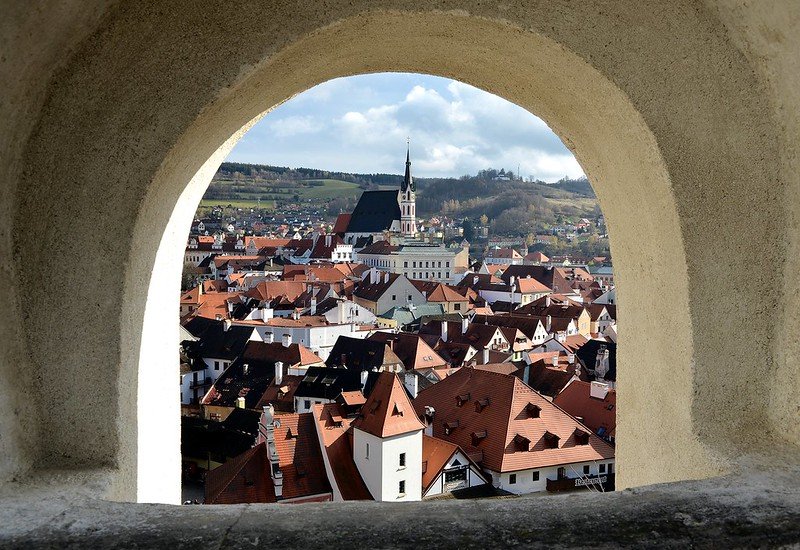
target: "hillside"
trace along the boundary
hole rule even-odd
[[[415,178],[417,185],[417,212],[422,217],[438,214],[477,220],[484,216],[490,219],[492,234],[525,235],[580,217],[591,217],[599,214],[599,207],[591,187],[586,179],[571,180],[564,179],[554,184],[516,180],[513,174],[490,169],[481,171],[477,175],[458,178]],[[301,202],[323,210],[330,216],[352,210],[360,194],[365,190],[399,186],[402,175],[345,173],[305,168],[292,169],[284,167],[230,163],[222,163],[200,205],[230,204],[241,208],[261,206],[268,209]]]

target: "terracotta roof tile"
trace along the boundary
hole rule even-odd
[[[379,376],[370,394],[359,415],[353,422],[353,427],[382,438],[403,434],[424,429],[424,426],[415,412],[407,393],[396,374],[384,370]]]
[[[435,407],[433,435],[459,445],[468,453],[483,452],[483,466],[495,471],[505,472],[610,458],[614,456],[613,448],[596,436],[591,434],[586,445],[576,444],[575,429],[589,430],[584,426],[515,377],[472,368],[463,368],[438,383],[421,391],[413,403],[418,414],[423,414],[425,406]],[[524,451],[513,443],[518,435],[530,441],[530,450]],[[545,433],[553,434],[558,437],[557,448],[548,448]],[[459,427],[445,433],[445,422],[458,421]],[[537,418],[527,411],[534,407],[539,409]]]

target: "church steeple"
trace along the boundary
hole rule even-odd
[[[404,236],[413,237],[416,235],[415,196],[415,185],[411,173],[410,148],[410,140],[408,140],[405,174],[398,196],[398,200],[401,211],[401,231]]]
[[[410,148],[410,142],[408,145],[404,179],[401,185],[401,191],[405,191],[410,188],[413,193],[415,190],[415,185],[412,178],[411,173]]]

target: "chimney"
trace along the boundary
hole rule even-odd
[[[342,353],[340,357],[340,367],[345,368],[346,368],[346,364],[347,354],[343,353]]]
[[[268,332],[264,334],[264,342],[270,344],[274,343],[274,333],[270,332]]]
[[[484,347],[482,351],[482,356],[483,364],[488,364],[489,362],[489,357],[490,351],[488,347]]]
[[[597,399],[604,400],[609,391],[609,386],[610,385],[595,381],[590,382],[590,397]]]
[[[276,386],[281,386],[283,381],[284,367],[284,363],[279,361],[275,363],[275,376],[274,381]]]
[[[416,373],[413,371],[407,371],[404,376],[404,385],[413,400],[416,398],[418,393],[418,379]]]
[[[545,298],[545,307],[550,307],[551,303],[551,299],[549,295],[546,295]]]
[[[445,320],[441,320],[441,339],[443,342],[447,342],[448,338],[448,326],[449,322]]]
[[[388,285],[390,278],[390,273],[387,271],[385,274],[385,283],[387,283]]]
[[[260,427],[263,431],[263,435],[268,451],[268,457],[271,466],[270,471],[273,482],[275,495],[278,499],[282,499],[282,490],[283,478],[279,463],[279,457],[277,453],[276,447],[274,429],[280,425],[278,420],[274,416],[274,407],[270,404],[263,407],[263,422]]]
[[[326,247],[330,247],[331,245],[331,235],[325,235],[325,245]]]
[[[245,375],[249,374],[249,364],[245,363],[242,368],[244,376]]]
[[[568,353],[567,355],[567,359],[569,364],[572,365],[575,363],[575,354],[573,353]]]
[[[316,297],[312,297],[311,299],[310,306],[310,315],[316,315],[317,305],[317,301]]]
[[[221,321],[223,320],[223,316],[220,314],[215,314],[215,320],[217,321]]]
[[[558,367],[559,365],[559,354],[558,356],[557,354],[552,357],[552,363],[554,367]]]
[[[292,311],[292,319],[295,320],[299,320],[300,316],[299,311],[297,311],[296,309]]]
[[[466,317],[462,317],[461,324],[461,331],[463,335],[467,332],[469,325],[469,319]]]
[[[236,408],[244,409],[245,407],[245,398],[243,397],[237,397],[235,404]]]
[[[435,416],[435,411],[434,407],[430,406],[425,406],[424,410],[424,414],[425,428],[424,433],[430,437],[434,436],[433,435],[433,424]]]
[[[282,337],[282,343],[283,347],[287,347],[291,346],[292,342],[292,338],[291,334],[284,334]]]
[[[226,332],[231,328],[232,324],[232,320],[230,319],[225,319],[224,322],[224,331],[226,331]]]
[[[551,332],[552,322],[552,317],[549,315],[547,315],[546,318],[546,325],[545,327],[548,334]]]
[[[367,383],[368,375],[368,371],[366,370],[362,370],[360,376],[361,388],[362,394],[365,390],[365,388]]]

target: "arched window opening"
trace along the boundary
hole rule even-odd
[[[310,89],[274,110],[252,127],[218,168],[190,226],[181,279],[181,404],[183,501],[187,503],[304,502],[355,500],[420,500],[454,494],[475,497],[575,490],[609,491],[614,489],[617,315],[611,253],[605,220],[591,185],[575,158],[543,121],[513,103],[458,81],[418,74],[382,73],[331,80]]]

